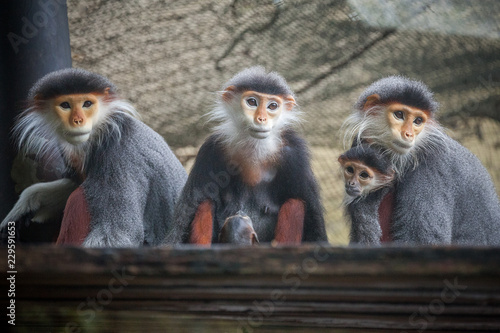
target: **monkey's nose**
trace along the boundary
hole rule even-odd
[[[77,125],[81,125],[83,122],[83,120],[81,119],[73,119],[73,122]]]
[[[404,139],[406,139],[408,141],[412,141],[414,136],[414,134],[410,132],[405,132],[404,135]]]

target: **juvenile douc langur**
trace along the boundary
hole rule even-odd
[[[364,144],[355,146],[344,153],[338,158],[341,167],[345,185],[345,195],[343,204],[345,209],[345,214],[351,223],[351,242],[356,243],[371,242],[367,237],[380,239],[382,242],[390,240],[389,233],[389,226],[387,218],[380,220],[379,216],[388,215],[384,212],[388,207],[380,204],[380,199],[387,194],[395,178],[395,174],[389,159],[384,156],[380,151],[368,145]],[[367,214],[362,210],[356,209],[360,204],[371,207],[374,213]],[[365,238],[359,239],[354,237],[363,235]],[[373,230],[364,230],[372,227]]]
[[[368,194],[388,185],[394,180],[394,171],[389,160],[384,157],[381,152],[374,149],[368,145],[358,145],[353,147],[340,156],[338,160],[342,168],[345,185],[346,197],[345,202],[347,204],[358,198],[367,196]]]
[[[62,155],[66,166],[66,178],[30,186],[22,192],[17,203],[2,223],[2,229],[10,221],[17,221],[27,214],[35,212],[33,222],[43,222],[53,215],[65,210],[57,243],[79,245],[90,247],[134,247],[144,245],[158,245],[171,227],[175,204],[187,177],[183,168],[162,137],[136,118],[137,114],[134,108],[117,95],[116,87],[105,77],[80,69],[64,69],[46,75],[35,84],[29,93],[29,106],[20,116],[14,128],[14,133],[22,152],[39,155]]]
[[[218,242],[221,243],[227,243],[245,245],[253,245],[259,243],[258,236],[253,228],[253,224],[250,218],[246,215],[238,211],[238,214],[227,218],[222,227],[219,233]]]
[[[380,150],[389,158],[397,174],[394,189],[381,199],[381,205],[391,207],[387,216],[380,216],[380,220],[386,218],[390,220],[390,238],[396,243],[427,244],[468,244],[487,245],[500,244],[500,204],[492,181],[487,171],[472,153],[445,134],[435,117],[438,106],[431,91],[422,83],[398,76],[391,76],[375,82],[364,91],[356,103],[353,113],[345,122],[345,145],[367,143]],[[365,243],[379,244],[379,237],[370,234],[377,226],[351,232],[351,242],[358,240]],[[378,210],[364,200],[355,203],[358,214],[365,216],[376,214]]]
[[[182,241],[206,245],[218,242],[218,235],[226,219],[242,211],[248,215],[260,242],[269,242],[295,244],[302,242],[327,241],[319,190],[310,165],[310,158],[306,143],[292,128],[298,121],[298,111],[293,93],[282,76],[272,72],[268,73],[261,67],[251,67],[240,72],[225,84],[212,113],[212,119],[219,122],[214,134],[209,137],[200,149],[176,210],[175,225],[182,228]],[[171,242],[170,236],[165,241]]]

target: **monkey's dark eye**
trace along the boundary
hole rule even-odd
[[[354,173],[354,171],[353,167],[349,166],[346,168],[346,171],[350,174]]]
[[[278,104],[275,102],[273,102],[268,105],[268,109],[272,110],[273,111],[277,109],[278,108]]]
[[[395,110],[394,115],[397,119],[404,119],[404,113],[401,111],[396,111]]]
[[[90,101],[85,101],[83,105],[83,107],[88,108],[91,106],[92,106],[93,103]]]
[[[421,125],[423,123],[423,119],[421,117],[417,117],[416,119],[415,117],[414,123],[417,125]]]
[[[250,99],[249,97],[246,101],[246,102],[249,106],[253,107],[257,106],[257,100],[255,98],[251,97]]]
[[[360,178],[364,180],[369,178],[369,174],[366,172],[362,172],[359,174]]]
[[[68,109],[70,108],[70,104],[68,102],[64,102],[60,104],[60,107],[64,109]]]

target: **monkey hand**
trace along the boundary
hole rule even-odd
[[[70,179],[60,179],[55,181],[35,184],[25,189],[21,194],[19,199],[13,208],[5,218],[0,225],[0,229],[3,229],[9,221],[18,221],[23,216],[34,211],[35,214],[31,221],[41,223],[47,221],[59,215],[64,209],[68,196],[79,186]]]

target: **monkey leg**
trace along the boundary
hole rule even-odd
[[[87,202],[82,187],[80,186],[69,196],[66,205],[59,235],[56,244],[61,245],[81,245],[89,233],[90,229],[90,216]]]
[[[379,221],[380,226],[382,234],[380,240],[383,243],[392,241],[391,230],[392,218],[392,214],[394,207],[394,190],[390,190],[383,198],[378,209]]]
[[[212,202],[209,200],[204,200],[198,207],[194,219],[191,224],[190,231],[189,239],[189,243],[201,245],[210,245],[212,241],[213,229],[213,221]]]
[[[275,230],[275,237],[272,243],[285,244],[300,244],[303,237],[303,231],[305,212],[305,205],[303,201],[298,199],[288,199],[281,207],[278,214],[278,221]]]

